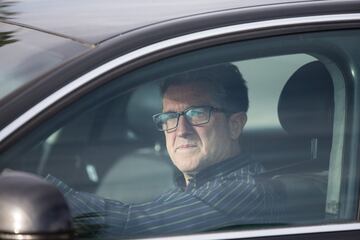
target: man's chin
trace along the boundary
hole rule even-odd
[[[186,173],[197,173],[199,171],[200,167],[199,162],[196,160],[187,159],[181,158],[182,159],[178,160],[176,166],[181,172]],[[183,162],[184,160],[189,162]]]
[[[187,167],[185,168],[181,168],[183,169],[178,168],[182,173],[188,176],[192,176],[196,175],[199,171],[196,167]]]

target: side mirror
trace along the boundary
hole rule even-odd
[[[12,171],[5,170],[0,176],[0,239],[65,239],[72,239],[73,235],[71,217],[70,211],[65,199],[59,190],[54,186],[42,179],[34,175],[22,172]]]

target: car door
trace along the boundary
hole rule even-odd
[[[1,130],[2,152],[0,159],[1,169],[8,168],[36,173],[44,177],[51,175],[57,177],[73,188],[127,204],[137,204],[154,201],[163,193],[183,184],[182,174],[174,167],[167,152],[163,134],[157,131],[151,121],[153,115],[162,111],[161,85],[166,78],[173,75],[223,63],[230,63],[237,67],[247,82],[250,104],[247,123],[240,141],[243,150],[252,155],[252,160],[261,163],[262,169],[259,177],[272,185],[279,200],[280,212],[266,223],[242,222],[238,224],[216,224],[199,232],[194,230],[184,235],[179,232],[157,233],[157,237],[177,237],[182,236],[186,239],[331,239],[335,238],[356,239],[360,227],[358,223],[358,164],[359,90],[358,86],[359,56],[358,42],[360,33],[356,23],[360,18],[358,14],[350,14],[292,18],[234,25],[196,32],[157,42],[119,56],[112,56],[112,60],[101,64],[89,71],[82,65],[80,77],[74,64],[66,66],[49,76],[47,80],[58,77],[67,78],[77,75],[71,82],[53,93]],[[123,43],[121,39],[97,50],[96,54],[102,55],[101,50]],[[92,57],[88,66],[93,66],[95,61]],[[134,235],[140,237],[154,236],[145,234]],[[120,232],[111,237],[122,238]],[[91,58],[91,53],[81,59]]]

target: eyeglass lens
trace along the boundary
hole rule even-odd
[[[188,109],[181,113],[173,112],[168,113],[164,113],[157,115],[155,119],[158,129],[163,131],[168,130],[174,129],[177,127],[180,115],[184,115],[184,116],[189,123],[193,125],[197,125],[204,124],[208,122],[210,117],[210,112],[211,108],[209,107],[194,107]]]

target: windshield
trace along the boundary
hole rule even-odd
[[[0,83],[2,87],[0,89],[0,99],[36,78],[45,73],[69,59],[85,51],[87,48],[80,44],[70,40],[45,33],[17,26],[4,23],[0,23],[0,64],[1,68],[0,75]]]

